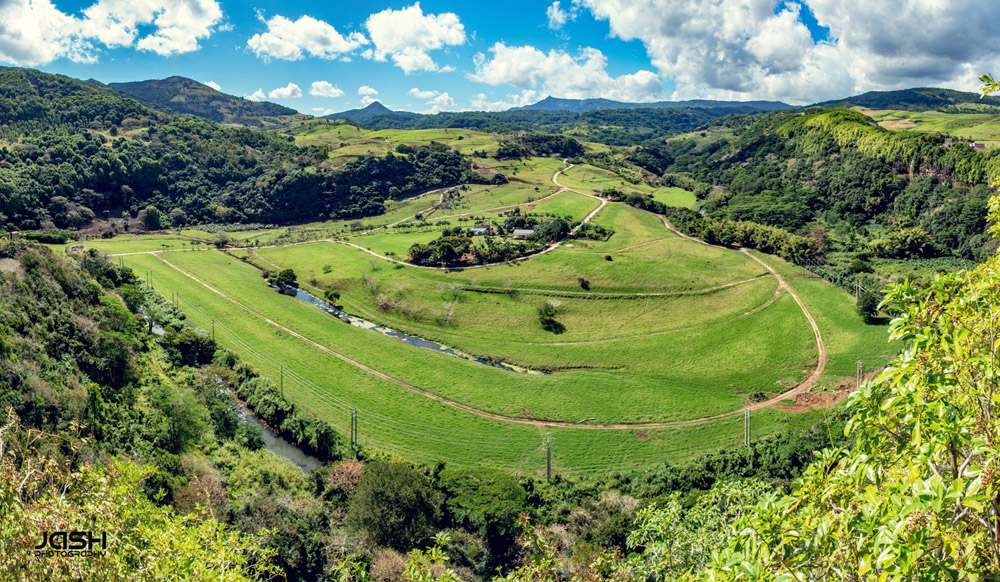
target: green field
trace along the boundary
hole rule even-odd
[[[126,264],[139,271],[154,270],[153,285],[164,294],[178,290],[183,308],[192,321],[208,330],[214,318],[217,336],[223,345],[234,350],[277,382],[279,365],[284,366],[284,384],[287,395],[310,411],[325,418],[344,431],[351,408],[360,409],[362,442],[420,461],[483,462],[514,470],[539,472],[544,466],[544,440],[553,436],[554,466],[558,472],[576,473],[642,466],[656,461],[686,459],[703,452],[737,444],[741,438],[742,420],[738,418],[688,427],[630,430],[592,430],[577,428],[546,428],[484,419],[437,402],[362,371],[265,322],[257,316],[217,295],[150,254],[124,257]],[[353,354],[380,364],[399,356],[399,369],[425,365],[422,351],[387,337],[332,321],[327,326],[314,308],[250,283],[250,267],[218,253],[165,253],[172,263],[183,257],[185,269],[201,264],[207,268],[202,276],[218,271],[220,280],[236,273],[242,274],[232,286],[253,289],[245,298],[263,315],[281,314],[282,320],[310,339],[338,350],[348,346],[340,337],[347,332]],[[433,360],[428,367],[442,367],[445,357],[465,375],[480,369],[492,374],[515,374],[428,351]],[[755,416],[754,426],[761,437],[778,428],[784,415],[775,411],[763,411]],[[457,370],[451,370],[451,379],[457,378]]]
[[[1000,115],[988,113],[945,113],[933,111],[918,112],[884,110],[880,111],[863,111],[881,125],[890,129],[949,135],[959,138],[985,143],[992,146],[1000,141]]]
[[[224,253],[192,239],[216,240],[218,233],[186,229],[181,236],[120,237],[93,243],[141,273],[151,272],[154,286],[163,294],[179,292],[184,312],[206,330],[214,319],[219,340],[277,382],[283,365],[285,390],[293,400],[343,430],[354,407],[371,423],[364,443],[417,461],[484,462],[512,470],[535,471],[543,465],[543,440],[550,436],[567,449],[556,465],[566,473],[644,466],[664,459],[679,460],[740,443],[743,407],[751,393],[773,398],[805,379],[817,365],[816,339],[801,308],[779,279],[743,252],[704,245],[672,234],[659,216],[616,202],[603,207],[590,221],[614,231],[606,240],[570,239],[553,250],[527,260],[483,268],[449,269],[418,268],[389,261],[406,257],[411,244],[433,241],[445,227],[499,219],[510,208],[579,220],[600,206],[600,200],[572,191],[558,192],[552,176],[567,165],[553,157],[508,161],[477,159],[480,172],[503,172],[511,181],[501,186],[470,185],[439,190],[386,204],[386,214],[357,221],[324,221],[300,226],[225,233],[231,244],[253,246]],[[756,255],[775,268],[817,321],[829,358],[816,390],[836,389],[852,378],[857,359],[877,366],[893,353],[883,328],[861,324],[849,295],[773,257]],[[454,348],[466,358],[419,348],[387,335],[352,326],[266,286],[260,270],[295,269],[302,288],[318,296],[335,289],[346,311],[374,323]],[[612,187],[650,195],[666,204],[695,207],[694,194],[680,189],[628,184],[615,174],[583,164],[560,174],[558,184],[586,193]],[[779,429],[787,413],[767,408],[755,412],[754,429],[760,438]],[[384,143],[431,140],[428,133],[375,132]],[[537,313],[546,304],[555,306],[557,326],[542,326]],[[545,422],[602,424],[605,429],[553,426]],[[302,133],[301,140],[316,132],[356,131],[332,125]],[[499,361],[528,372],[510,371],[473,360]],[[417,214],[432,226],[415,226]],[[688,424],[718,414],[723,418]]]

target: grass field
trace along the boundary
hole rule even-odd
[[[551,178],[566,165],[554,157],[506,161],[478,157],[473,161],[484,175],[502,171],[511,181],[503,186],[472,185],[445,189],[386,204],[386,213],[359,221],[323,221],[291,227],[226,233],[231,242],[259,248],[189,252],[191,240],[176,236],[123,237],[95,243],[141,273],[152,272],[153,286],[164,294],[179,292],[183,310],[194,323],[208,329],[214,319],[219,343],[240,355],[277,383],[283,366],[285,393],[295,402],[345,431],[350,410],[360,409],[362,442],[416,461],[487,464],[534,473],[544,468],[544,441],[552,436],[556,471],[582,473],[676,461],[741,443],[741,410],[752,392],[776,396],[805,378],[817,366],[816,339],[798,303],[773,274],[741,252],[704,245],[671,234],[660,217],[617,202],[606,205],[591,221],[615,231],[607,240],[571,240],[549,252],[520,262],[483,268],[439,270],[396,264],[343,242],[356,244],[376,254],[404,259],[411,244],[436,239],[443,227],[405,228],[415,215],[452,226],[499,219],[500,210],[517,206],[523,210],[580,219],[599,206],[599,200],[559,189]],[[874,368],[895,352],[883,327],[864,325],[855,313],[850,295],[771,256],[755,255],[772,266],[797,293],[818,324],[828,352],[820,388],[836,389],[852,378],[857,359]],[[509,363],[536,373],[519,373],[410,345],[387,335],[348,325],[310,305],[274,291],[265,284],[259,269],[295,268],[301,287],[320,297],[325,290],[338,290],[345,310],[366,320],[447,345],[474,357]],[[359,149],[441,141],[471,151],[484,147],[480,135],[462,130],[368,132],[351,126],[304,124],[296,129],[299,142],[337,144],[335,161]],[[582,164],[560,174],[559,183],[586,193],[610,187],[647,194],[669,205],[696,207],[693,192],[630,184],[608,171]],[[787,418],[785,411],[766,409],[755,412],[754,432],[760,438],[779,430]],[[556,327],[542,327],[538,311],[547,302],[557,306]],[[549,426],[538,422],[623,424],[613,429]],[[215,241],[217,234],[188,229],[183,235]],[[704,423],[691,421],[716,415],[724,417]],[[670,426],[628,427],[639,422]]]
[[[862,111],[884,127],[897,130],[905,130],[926,133],[940,133],[984,143],[993,146],[1000,142],[1000,115],[983,113],[965,113],[955,114],[932,111],[918,112],[888,110],[872,111],[874,110]]]
[[[278,365],[283,365],[286,395],[344,431],[350,409],[360,408],[362,441],[417,461],[482,462],[513,470],[536,472],[544,467],[544,440],[551,434],[556,472],[576,473],[642,466],[664,460],[682,460],[704,452],[738,444],[741,437],[742,420],[737,418],[689,427],[634,430],[591,430],[576,428],[549,428],[491,421],[439,403],[361,371],[280,330],[212,292],[150,255],[125,256],[125,263],[140,271],[154,270],[154,286],[163,293],[179,291],[183,308],[193,322],[207,329],[214,317],[220,342],[254,364],[266,375],[277,381]],[[355,332],[350,343],[359,342],[361,351],[373,350],[368,356],[384,363],[399,355],[393,349],[415,349],[384,336],[340,324],[322,325],[315,308],[263,289],[268,296],[252,305],[277,310],[296,330],[322,344],[341,349],[344,344],[335,340],[341,330]],[[165,253],[171,262],[182,256],[187,264],[205,262],[209,272],[221,272],[220,253],[174,253]],[[778,428],[785,414],[766,410],[755,417],[754,427],[761,437]],[[492,373],[513,374],[447,356],[436,357],[449,358],[469,372],[477,366]],[[221,278],[250,269],[233,258]],[[402,366],[420,366],[416,358],[403,358]],[[257,288],[239,276],[234,286]],[[617,393],[617,378],[610,386]]]

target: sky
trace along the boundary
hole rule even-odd
[[[391,109],[429,113],[452,110],[499,110],[534,103],[548,95],[566,98],[602,98],[639,102],[700,98],[734,100],[777,100],[800,105],[877,90],[932,86],[976,91],[980,73],[1000,73],[1000,0],[586,0],[478,2],[440,0],[401,2],[173,0],[0,0],[0,64],[23,66],[107,83],[185,76],[230,94],[279,103],[308,114],[321,115],[361,107],[378,100]]]

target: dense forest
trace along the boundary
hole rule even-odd
[[[292,138],[240,128],[229,128],[191,118],[174,118],[101,86],[24,69],[4,69],[0,75],[0,140],[0,229],[12,230],[86,226],[94,217],[117,218],[124,212],[134,216],[151,205],[166,224],[182,225],[194,222],[251,222],[272,223],[381,214],[385,201],[436,188],[483,181],[465,157],[442,146],[411,148],[408,153],[364,158],[332,172],[316,168],[326,156],[325,148],[295,146]]]
[[[707,198],[703,208],[709,217],[751,221],[803,233],[819,228],[815,235],[820,242],[837,233],[848,248],[886,258],[955,257],[981,261],[997,247],[986,232],[986,209],[991,190],[987,185],[1000,167],[995,150],[977,151],[960,143],[946,149],[940,137],[892,132],[879,127],[860,113],[844,109],[816,110],[777,113],[755,120],[750,119],[731,136],[700,142],[683,138],[640,148],[630,160],[654,173],[682,172],[718,187]]]

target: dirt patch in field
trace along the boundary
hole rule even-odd
[[[527,418],[531,418],[531,414],[529,410],[525,409],[522,409],[521,413],[523,417]]]
[[[774,405],[774,408],[787,412],[797,414],[813,410],[830,407],[844,400],[853,391],[849,389],[839,389],[835,391],[815,393],[811,392],[800,394],[795,397],[793,403],[789,404],[782,402]]]
[[[0,260],[0,271],[8,273],[12,273],[23,274],[23,270],[19,261],[15,259],[11,258],[4,258]]]
[[[916,123],[908,119],[899,119],[897,120],[888,120],[879,122],[878,125],[888,129],[909,129],[917,126]]]
[[[649,435],[646,433],[642,432],[638,432],[635,436],[638,441],[644,441],[648,439],[649,439]]]
[[[491,178],[499,173],[497,169],[493,167],[483,166],[478,166],[473,169],[476,173],[486,178]]]

